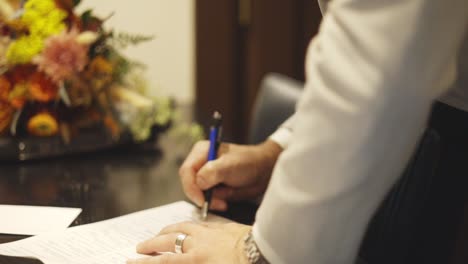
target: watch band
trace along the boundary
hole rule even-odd
[[[269,264],[269,263],[264,257],[258,248],[253,238],[252,231],[250,231],[246,236],[244,239],[244,251],[249,262],[249,264]]]

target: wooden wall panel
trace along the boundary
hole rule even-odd
[[[225,117],[225,127],[229,140],[244,143],[247,137],[248,126],[250,122],[251,110],[262,78],[269,72],[278,72],[300,80],[304,78],[304,61],[306,48],[312,36],[316,33],[321,17],[316,1],[298,0],[225,0],[221,1],[213,0],[197,0],[196,22],[197,20],[197,82],[196,103],[199,116],[206,116],[208,112],[215,108],[221,110]],[[239,21],[239,6],[247,4],[251,5],[247,16],[242,15],[243,21]]]
[[[234,138],[240,129],[237,125],[240,121],[237,108],[240,97],[238,90],[239,86],[238,71],[239,66],[238,45],[237,4],[237,0],[196,0],[196,94],[196,114],[201,123],[207,127],[211,113],[215,110],[220,110],[224,117],[224,128],[227,138]]]

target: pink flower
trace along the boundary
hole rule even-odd
[[[54,82],[59,82],[83,70],[88,61],[87,53],[88,51],[88,46],[81,44],[77,41],[78,31],[72,29],[69,33],[65,31],[58,35],[51,36],[46,40],[44,49],[42,53],[33,60],[39,66],[39,70],[45,72]]]

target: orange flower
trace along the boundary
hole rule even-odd
[[[13,109],[8,103],[0,101],[0,134],[2,134],[8,127],[12,119],[13,113]]]
[[[48,78],[43,74],[39,72],[35,72],[31,77],[29,83],[29,94],[33,100],[36,100],[40,102],[48,102],[55,99],[58,93],[58,87]]]
[[[9,80],[4,76],[0,76],[0,101],[8,101],[8,96],[10,92],[11,88],[11,84]]]
[[[110,115],[106,115],[104,118],[104,124],[105,124],[113,139],[118,139],[118,138],[120,134],[120,129],[118,124],[114,118]]]
[[[7,73],[12,83],[14,84],[18,83],[23,82],[29,79],[30,75],[36,71],[36,68],[28,65],[20,65],[13,68]]]
[[[25,105],[26,99],[24,98],[15,98],[10,101],[11,105],[16,109],[21,109]]]
[[[28,32],[28,27],[22,21],[18,19],[13,19],[15,20],[9,20],[5,21],[5,24],[7,28],[13,31],[17,34],[24,34]]]
[[[98,73],[105,74],[107,75],[112,74],[113,70],[112,64],[107,60],[101,56],[98,56],[94,58],[90,64],[89,69],[90,72],[93,73]]]
[[[98,91],[107,85],[112,82],[113,68],[111,63],[101,56],[98,56],[93,59],[89,65],[88,69],[86,71],[85,76],[90,82],[94,89]]]
[[[26,97],[28,88],[28,86],[26,82],[22,81],[22,82],[15,84],[8,96],[9,101],[12,106],[17,109],[21,109],[24,105],[26,101]]]
[[[93,97],[92,91],[89,86],[90,86],[88,82],[80,75],[76,75],[78,76],[74,76],[68,81],[66,86],[68,95],[72,106],[78,106],[82,105],[87,106],[91,105]]]
[[[27,129],[30,134],[37,136],[43,136],[41,137],[51,136],[55,135],[58,131],[58,124],[57,120],[49,113],[47,112],[44,112],[37,114],[30,118],[27,125]]]

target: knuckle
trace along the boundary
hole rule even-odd
[[[209,182],[211,173],[207,170],[204,170],[197,173],[195,183],[199,186],[197,187],[202,187],[206,184],[205,183]]]
[[[218,171],[219,172],[218,168],[215,163],[216,163],[215,161],[211,161],[206,164],[206,175],[200,175],[201,177],[205,177],[205,179],[214,180],[218,179],[219,175]]]
[[[168,233],[168,232],[172,226],[170,225],[171,226],[167,226],[161,229],[159,233],[159,234],[163,234]]]
[[[232,146],[233,144],[222,142],[219,147],[218,152],[220,154],[222,154],[227,153],[231,145]]]
[[[198,149],[198,150],[207,148],[208,146],[208,141],[206,140],[200,140],[202,141],[197,141],[194,146],[194,149]]]
[[[174,231],[175,230],[181,229],[180,228],[178,223],[175,224],[172,224],[164,227],[164,228],[161,229],[160,234],[166,234]]]
[[[189,171],[190,169],[188,165],[184,164],[179,168],[178,173],[181,178],[187,177],[189,175]]]
[[[212,173],[212,178],[217,182],[221,182],[225,179],[224,178],[223,168],[220,166],[217,167],[213,166]]]
[[[170,226],[170,231],[174,232],[175,233],[180,233],[179,230],[181,230],[181,229],[183,225],[183,223],[177,223]]]

